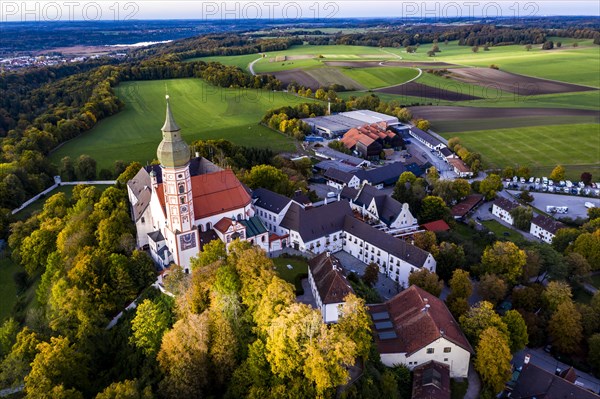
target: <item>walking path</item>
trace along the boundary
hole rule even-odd
[[[473,363],[471,361],[469,368],[468,375],[467,380],[468,378],[468,388],[465,394],[464,399],[478,399],[480,394],[481,386],[480,378],[474,369]]]
[[[254,76],[256,75],[253,68],[254,68],[254,64],[263,58],[263,56],[261,52],[261,57],[255,60],[248,64],[248,68],[250,73]]]
[[[98,185],[113,185],[117,182],[115,180],[105,181],[106,180],[94,181],[84,181],[66,182],[62,182],[59,178],[55,177],[55,184],[33,197],[21,204],[21,206],[11,211],[12,215],[17,213],[39,199],[52,191],[62,185],[77,185],[81,184]]]

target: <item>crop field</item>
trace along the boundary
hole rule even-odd
[[[499,168],[511,165],[523,165],[531,167],[535,171],[550,172],[557,163],[565,166],[568,174],[577,175],[585,170],[589,171],[593,174],[600,172],[600,137],[598,124],[572,124],[567,125],[526,127],[462,132],[458,133],[446,133],[442,134],[445,138],[458,137],[465,146],[471,150],[482,153],[486,167]]]
[[[408,68],[394,68],[384,67],[362,68],[350,68],[346,67],[341,70],[344,74],[368,88],[371,89],[395,85],[408,81],[417,77],[419,73],[418,69]]]
[[[275,151],[288,151],[294,148],[293,141],[289,138],[260,125],[259,121],[268,109],[308,101],[285,93],[246,89],[225,89],[212,86],[199,79],[175,79],[165,80],[131,82],[120,84],[116,89],[119,96],[126,104],[125,109],[119,113],[102,121],[90,131],[68,142],[51,155],[51,161],[58,163],[63,156],[77,157],[82,154],[88,154],[97,160],[99,170],[103,168],[111,169],[115,160],[138,161],[144,164],[156,158],[156,149],[161,139],[161,129],[165,116],[165,87],[167,85],[174,117],[182,130],[182,134],[188,143],[200,139],[226,139],[240,145],[259,147],[268,147]]]

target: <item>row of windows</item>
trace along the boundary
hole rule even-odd
[[[433,354],[435,349],[436,348],[427,348],[427,354]],[[446,353],[450,353],[451,351],[451,347],[444,347],[443,352]]]

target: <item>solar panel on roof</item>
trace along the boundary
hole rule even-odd
[[[387,320],[386,321],[375,323],[375,328],[376,330],[380,330],[389,329],[393,327],[391,321]]]
[[[397,336],[395,332],[393,331],[386,331],[378,334],[380,340],[385,340],[397,338]]]
[[[382,312],[380,312],[372,314],[373,321],[374,320],[382,320],[389,319],[390,317],[388,312],[386,311]]]

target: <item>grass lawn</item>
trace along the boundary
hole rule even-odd
[[[225,89],[212,86],[199,79],[173,79],[171,80],[141,81],[123,83],[116,88],[117,94],[126,104],[125,109],[113,116],[103,120],[92,130],[68,142],[50,156],[51,161],[57,164],[63,156],[77,157],[82,154],[88,154],[97,160],[99,170],[112,167],[115,160],[122,160],[126,162],[138,161],[144,164],[156,158],[156,149],[162,137],[160,129],[165,119],[165,87],[168,87],[173,114],[182,131],[182,135],[188,143],[200,139],[226,139],[240,145],[255,147],[268,147],[275,151],[288,151],[294,148],[293,140],[258,124],[268,109],[308,101],[285,93],[246,89]]]
[[[289,258],[279,257],[272,259],[275,265],[275,269],[279,277],[292,284],[296,286],[296,292],[302,292],[301,282],[297,280],[297,276],[308,273],[308,266],[307,262],[298,258]],[[293,269],[289,269],[287,265],[291,265]]]
[[[34,212],[41,211],[43,207],[46,200],[53,195],[61,192],[66,194],[68,198],[71,198],[73,190],[76,186],[72,185],[63,185],[50,192],[46,196],[35,201],[15,215],[15,219],[24,221],[29,218]],[[101,191],[102,191],[109,187],[109,185],[93,185]]]
[[[364,86],[370,89],[384,87],[401,84],[418,76],[418,70],[413,68],[396,68],[384,67],[362,68],[346,68],[341,69],[343,73]]]
[[[213,62],[217,62],[221,63],[225,65],[233,65],[245,70],[248,70],[248,64],[257,59],[261,57],[261,55],[256,53],[251,54],[240,55],[230,56],[215,56],[195,58],[190,59],[186,60],[187,62],[196,61]]]
[[[573,124],[571,125],[543,126],[462,132],[458,133],[443,133],[444,138],[459,137],[464,145],[471,150],[481,153],[487,166],[502,168],[507,166],[520,165],[528,166],[539,171],[550,171],[557,163],[565,166],[568,173],[582,169],[598,170],[600,166],[600,124]]]
[[[509,241],[517,244],[525,241],[525,238],[519,233],[503,225],[495,220],[486,220],[481,222],[483,225],[496,235],[497,239],[500,240]],[[509,235],[505,235],[506,232]]]
[[[14,306],[17,301],[17,291],[15,283],[13,279],[14,274],[19,271],[19,267],[4,253],[0,259],[0,323],[2,323],[11,313]]]

